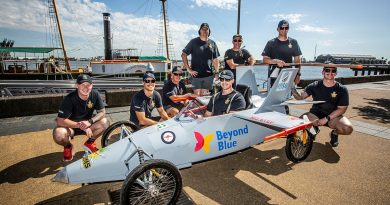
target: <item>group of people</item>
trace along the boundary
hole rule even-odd
[[[161,122],[175,116],[189,101],[175,102],[174,97],[202,96],[212,89],[213,81],[218,79],[221,83],[221,91],[213,95],[208,104],[204,117],[215,116],[245,109],[246,102],[242,94],[234,90],[235,85],[236,67],[246,65],[255,65],[255,58],[245,49],[241,48],[243,37],[239,34],[234,35],[232,39],[233,48],[227,50],[224,57],[225,69],[219,73],[220,63],[218,59],[220,54],[216,43],[209,38],[211,32],[208,23],[202,23],[198,31],[199,36],[191,40],[182,51],[183,68],[187,70],[190,75],[193,93],[188,93],[187,89],[182,80],[183,70],[179,67],[173,67],[169,81],[164,84],[162,97],[155,89],[156,78],[153,73],[148,72],[143,75],[143,89],[133,96],[130,106],[130,121],[141,128]],[[64,161],[72,160],[73,154],[70,140],[73,136],[82,133],[89,137],[84,144],[85,148],[93,153],[97,150],[95,142],[96,138],[100,136],[109,125],[108,121],[105,117],[105,111],[104,104],[98,93],[92,89],[93,85],[89,75],[81,75],[77,78],[75,91],[66,96],[60,107],[56,121],[58,126],[53,130],[53,138],[56,143],[64,147]],[[348,92],[345,86],[335,81],[335,77],[337,73],[337,68],[325,66],[322,71],[323,79],[310,84],[300,93],[293,89],[292,94],[297,99],[304,99],[310,96],[315,100],[325,101],[325,103],[313,105],[309,112],[305,113],[315,126],[327,126],[331,128],[330,139],[330,144],[335,147],[338,145],[338,134],[348,135],[352,133],[353,129],[350,121],[343,115],[346,111],[349,104]],[[277,26],[278,36],[267,43],[262,53],[264,64],[271,64],[269,75],[272,85],[282,68],[286,68],[289,63],[301,64],[300,54],[302,54],[298,43],[295,39],[288,37],[289,23],[285,20],[281,20]],[[300,79],[300,67],[294,83],[298,84]],[[191,65],[187,60],[191,54]],[[96,109],[96,115],[92,114]]]

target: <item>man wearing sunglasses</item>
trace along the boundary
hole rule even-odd
[[[105,115],[105,104],[97,91],[92,89],[93,87],[92,80],[90,76],[82,74],[77,77],[76,84],[76,90],[68,94],[64,99],[59,109],[57,118],[56,119],[57,127],[53,129],[53,139],[58,144],[64,146],[64,150],[63,155],[64,161],[71,161],[73,158],[73,146],[70,142],[70,139],[77,135],[85,134],[88,137],[83,146],[91,152],[94,152],[98,150],[94,141],[109,127],[109,123]],[[93,114],[96,109],[96,115]]]
[[[338,146],[338,134],[345,135],[350,135],[353,131],[353,127],[350,121],[343,115],[346,111],[348,107],[349,103],[349,98],[348,91],[346,87],[335,80],[335,76],[337,75],[337,68],[333,67],[327,67],[325,66],[322,71],[323,79],[312,83],[307,86],[302,93],[299,94],[296,90],[293,90],[293,94],[296,99],[300,100],[305,99],[311,95],[314,101],[325,101],[325,103],[315,104],[312,107],[309,112],[303,115],[307,115],[310,121],[314,121],[314,126],[329,126],[332,130],[330,134],[330,144],[334,147]]]
[[[236,111],[244,110],[246,103],[244,98],[242,94],[238,92],[233,89],[234,75],[232,71],[228,70],[223,70],[219,75],[219,79],[221,83],[222,90],[219,92],[213,95],[208,104],[207,109],[204,115],[205,117],[214,116],[225,114]]]
[[[302,55],[298,42],[295,39],[288,37],[289,23],[285,20],[281,20],[278,24],[277,30],[278,32],[278,37],[275,38],[268,41],[262,53],[263,59],[263,63],[268,64],[273,64],[270,68],[269,76],[271,85],[272,86],[276,79],[281,69],[286,66],[286,63],[301,63],[300,55]],[[296,83],[299,82],[300,74],[298,71],[298,75],[296,79]]]
[[[212,89],[214,77],[218,77],[213,75],[213,67],[216,74],[217,72],[218,74],[220,65],[218,58],[220,55],[218,48],[215,42],[209,38],[211,32],[208,23],[202,23],[198,31],[199,37],[192,39],[186,46],[183,50],[181,55],[183,63],[183,68],[187,69],[191,77],[191,83],[193,88],[194,94],[199,95],[204,95],[207,91]],[[187,56],[191,54],[191,66],[189,65]]]
[[[155,90],[155,82],[156,82],[154,74],[147,71],[143,76],[143,89],[133,96],[130,107],[130,121],[140,127],[145,127],[156,124],[160,121],[169,119],[169,118],[162,105],[161,95]],[[156,108],[160,116],[157,116],[157,113],[153,112]]]
[[[183,72],[181,68],[176,66],[172,69],[170,80],[164,84],[163,89],[163,102],[164,108],[166,111],[169,117],[171,117],[175,116],[188,101],[180,102],[176,102],[176,103],[171,100],[175,97],[185,97],[189,95],[186,88],[185,84],[182,79],[182,76]]]
[[[232,44],[233,42],[233,48],[227,50],[225,53],[224,59],[225,63],[225,70],[231,70],[233,73],[235,77],[236,75],[236,69],[238,66],[253,65],[255,64],[255,60],[251,54],[245,49],[241,49],[241,46],[243,42],[243,37],[239,34],[237,34],[233,36]]]

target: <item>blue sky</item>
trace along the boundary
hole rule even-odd
[[[317,44],[317,54],[353,54],[372,55],[378,58],[384,57],[390,61],[390,27],[388,23],[390,19],[390,2],[385,0],[329,0],[325,1],[315,0],[241,0],[241,25],[240,32],[243,36],[245,48],[249,50],[256,59],[261,59],[261,53],[267,41],[277,35],[276,29],[278,20],[287,19],[290,23],[289,36],[298,40],[304,57],[309,60],[313,60],[315,47]],[[103,55],[103,33],[102,12],[110,12],[112,31],[114,39],[114,48],[137,48],[141,55],[155,55],[158,43],[161,4],[159,0],[57,0],[68,55],[76,57],[87,57]],[[170,30],[175,50],[176,58],[180,57],[181,51],[189,40],[197,36],[197,30],[202,22],[210,23],[211,33],[211,38],[217,42],[221,55],[232,46],[231,37],[236,33],[237,25],[237,0],[168,0],[168,14],[170,21]],[[1,5],[0,10],[2,17],[0,21],[0,41],[4,38],[15,40],[15,46],[50,46],[49,36],[46,0],[0,0]]]

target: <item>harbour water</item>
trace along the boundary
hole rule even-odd
[[[322,67],[314,67],[306,66],[301,68],[301,79],[305,79],[322,78]],[[258,82],[265,81],[267,78],[268,67],[266,66],[262,66],[262,68],[257,70],[256,77],[256,78]],[[348,68],[339,68],[337,73],[337,77],[349,77],[354,76],[354,71]],[[89,66],[89,61],[69,61],[70,65],[72,69],[83,68],[85,68],[88,64]]]

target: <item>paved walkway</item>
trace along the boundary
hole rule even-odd
[[[340,136],[340,146],[334,149],[328,144],[330,130],[324,126],[317,137],[311,154],[305,162],[294,164],[288,161],[284,153],[285,140],[276,140],[260,144],[241,152],[217,159],[197,164],[189,169],[181,170],[185,191],[196,204],[387,204],[390,200],[390,147],[390,81],[347,86],[350,91],[350,107],[345,115],[353,121],[355,132],[349,136]],[[0,200],[2,204],[106,204],[116,197],[121,186],[121,182],[96,184],[86,186],[51,183],[50,178],[65,165],[61,160],[62,148],[53,143],[51,137],[51,129],[54,125],[55,114],[45,115],[16,118],[0,119],[0,143],[2,147],[0,151],[0,175],[1,179],[0,188],[1,193]],[[128,107],[108,109],[108,116],[112,122],[129,119]],[[77,159],[81,157],[83,137],[76,137],[74,141]],[[290,108],[293,115],[300,115],[311,106],[305,105]]]

